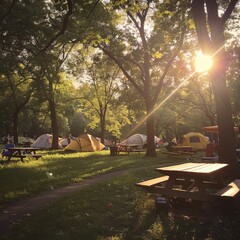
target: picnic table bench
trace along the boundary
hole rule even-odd
[[[7,156],[7,161],[11,161],[12,158],[20,158],[20,159],[23,163],[23,159],[27,158],[25,157],[38,159],[42,157],[42,155],[40,154],[36,154],[36,151],[41,149],[37,148],[27,147],[14,147],[12,148],[8,148],[8,149],[11,153],[11,154]]]
[[[137,144],[131,144],[127,145],[121,145],[117,146],[116,153],[117,151],[117,155],[118,154],[122,152],[125,152],[129,154],[129,153],[134,152],[140,153],[143,152],[143,149],[139,149],[139,145]]]
[[[162,196],[171,197],[175,197],[196,200],[210,202],[214,202],[221,199],[232,199],[239,196],[240,188],[240,179],[237,179],[232,182],[228,184],[225,184],[222,178],[222,174],[223,170],[227,167],[227,164],[213,163],[186,163],[172,166],[157,168],[156,170],[165,175],[160,177],[137,183],[136,185],[142,187],[148,191],[148,192],[158,194]]]

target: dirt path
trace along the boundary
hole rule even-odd
[[[108,173],[94,177],[90,179],[83,180],[82,182],[77,183],[58,189],[41,193],[31,198],[21,200],[8,204],[1,206],[0,211],[0,235],[4,236],[6,234],[10,231],[13,225],[20,222],[26,218],[30,216],[35,212],[48,206],[55,201],[59,199],[70,195],[86,187],[101,181],[110,179],[114,177],[121,176],[129,171],[124,170]],[[142,168],[137,168],[137,170]]]

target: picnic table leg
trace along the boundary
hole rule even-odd
[[[186,178],[185,179],[182,183],[182,189],[185,190],[190,191],[193,187],[195,185],[194,181],[190,180],[192,179]]]
[[[165,189],[167,190],[171,190],[173,187],[175,183],[176,179],[176,177],[170,176],[166,183]]]
[[[215,174],[214,179],[217,183],[217,185],[219,188],[223,188],[225,185],[223,180],[221,176],[222,175],[216,175]]]
[[[206,189],[204,185],[202,180],[197,178],[195,179],[194,180],[196,184],[197,189],[198,187],[199,192],[205,193],[206,191]]]

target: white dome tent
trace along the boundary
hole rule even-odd
[[[45,149],[51,149],[52,145],[53,137],[51,134],[44,134],[40,136],[39,136],[36,140],[31,146],[36,148]],[[59,142],[59,148],[63,148],[61,144]]]
[[[147,142],[147,136],[142,134],[135,134],[133,135],[121,142],[120,143],[119,145],[125,146],[134,145],[138,145],[139,150],[140,149],[144,148],[143,147]]]

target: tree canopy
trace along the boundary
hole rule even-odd
[[[53,133],[54,139],[53,148],[57,148],[58,135],[64,136],[70,132],[77,134],[89,132],[103,139],[106,137],[116,141],[132,133],[140,132],[148,135],[147,156],[156,156],[154,140],[155,135],[170,140],[192,130],[199,131],[206,125],[218,124],[220,128],[220,144],[226,144],[228,150],[220,151],[221,160],[231,155],[232,164],[235,160],[233,149],[235,142],[232,132],[233,125],[239,126],[240,105],[238,96],[239,82],[239,48],[237,23],[239,8],[237,1],[182,1],[124,0],[120,1],[42,0],[12,1],[2,0],[0,14],[0,44],[2,51],[0,58],[0,79],[1,83],[0,96],[0,135],[23,135],[37,136],[43,133]],[[193,64],[193,59],[197,50],[214,52],[224,45],[215,55],[215,64],[208,74],[196,76]],[[22,124],[27,121],[28,125]]]

